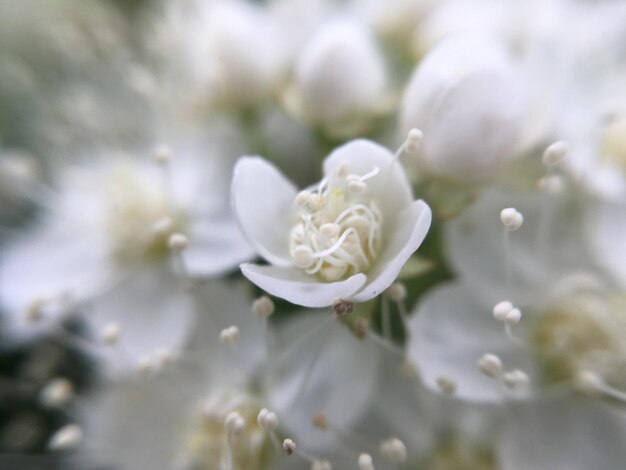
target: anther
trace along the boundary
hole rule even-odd
[[[245,428],[245,421],[239,412],[235,411],[230,411],[226,416],[224,422],[225,427],[228,432],[234,435],[238,435],[242,433]]]
[[[68,450],[76,447],[82,440],[83,435],[82,430],[77,424],[68,424],[57,431],[51,438],[47,446],[52,450]]]
[[[504,300],[500,302],[494,306],[493,311],[493,315],[495,319],[501,321],[505,321],[507,314],[514,308],[512,302]]]
[[[295,202],[298,207],[304,207],[308,204],[310,200],[312,195],[310,191],[306,190],[303,190],[298,193],[295,199]]]
[[[252,306],[252,310],[254,314],[262,318],[266,318],[272,315],[275,310],[275,306],[272,300],[267,296],[265,295],[258,298],[253,302]]]
[[[367,188],[367,184],[364,182],[357,179],[352,179],[354,180],[348,180],[348,181],[347,185],[350,192],[357,194],[363,193]]]
[[[542,156],[542,162],[547,166],[552,166],[558,163],[564,159],[567,153],[567,145],[562,141],[557,141],[547,147]]]
[[[353,332],[358,339],[362,339],[366,338],[369,330],[369,323],[368,318],[360,317],[355,320],[353,327]]]
[[[450,396],[455,394],[457,390],[457,382],[452,379],[448,377],[442,377],[437,378],[436,383],[441,392],[445,394]]]
[[[314,414],[312,418],[312,424],[319,429],[323,430],[327,430],[329,425],[328,420],[326,413],[322,412],[321,412]]]
[[[45,300],[42,298],[37,298],[29,303],[24,313],[25,319],[27,323],[32,324],[37,324],[43,319],[44,315]]]
[[[62,406],[68,403],[74,397],[74,388],[72,383],[68,380],[64,378],[56,378],[46,384],[40,393],[40,399],[42,403],[48,406],[55,407]]]
[[[331,470],[333,469],[332,465],[328,460],[322,459],[317,459],[312,462],[311,466],[311,470]]]
[[[505,386],[510,389],[515,390],[520,389],[524,387],[529,383],[530,379],[526,373],[519,369],[513,369],[502,374],[502,380]]]
[[[404,149],[406,153],[412,155],[416,154],[419,150],[421,146],[423,138],[423,132],[416,128],[412,128],[408,133],[407,138],[405,142]]]
[[[358,461],[359,469],[362,470],[375,470],[375,469],[371,455],[370,455],[366,453],[361,453],[359,456]]]
[[[477,364],[481,372],[486,376],[491,378],[495,378],[499,376],[502,372],[503,368],[503,364],[501,359],[497,355],[488,353],[483,355],[478,361]]]
[[[552,175],[541,178],[538,182],[538,188],[548,193],[553,194],[557,194],[562,192],[564,186],[563,177],[559,175]]]
[[[353,313],[354,308],[354,302],[348,300],[342,299],[338,299],[333,304],[333,309],[337,316],[342,316]]]
[[[339,233],[340,229],[339,225],[338,225],[334,223],[326,223],[320,226],[320,233],[324,236],[328,238],[336,237]]]
[[[188,239],[185,235],[178,233],[173,233],[168,239],[168,245],[171,250],[176,253],[180,253],[186,249],[188,245]]]
[[[407,290],[404,284],[398,282],[394,282],[386,291],[389,296],[389,298],[395,302],[400,302],[405,299],[407,294]]]
[[[164,166],[170,163],[172,153],[170,148],[164,144],[160,144],[155,147],[153,151],[153,158],[156,163],[163,166]]]
[[[511,326],[519,323],[521,319],[522,315],[521,311],[517,308],[513,308],[504,316],[504,320],[503,320],[506,324]]]
[[[306,268],[310,267],[313,263],[315,259],[313,255],[311,248],[305,245],[299,245],[294,249],[292,254],[294,261],[295,265],[300,268]]]
[[[278,419],[276,413],[270,411],[263,407],[260,411],[257,417],[257,422],[262,429],[267,432],[273,432],[278,426]]]
[[[228,344],[232,344],[239,338],[240,332],[239,328],[235,325],[230,326],[224,329],[220,332],[220,339],[222,343]]]
[[[406,461],[407,453],[406,446],[401,440],[396,437],[392,437],[380,443],[380,448],[381,454],[387,458],[391,462],[395,464],[401,464]]]
[[[284,451],[286,455],[290,456],[291,455],[295,452],[296,446],[295,442],[291,439],[287,438],[286,440],[285,438],[282,444],[283,451]]]
[[[158,372],[159,368],[155,360],[155,357],[151,354],[147,354],[139,358],[136,368],[137,373],[142,377],[146,378],[155,373]]]
[[[601,393],[601,392],[605,386],[605,382],[600,375],[592,371],[588,370],[581,370],[576,373],[573,383],[576,389],[580,391],[589,395],[595,395]]]
[[[514,208],[506,208],[501,211],[500,215],[500,219],[503,224],[508,231],[513,231],[517,230],[522,226],[523,222],[523,215],[518,211]]]
[[[118,343],[119,339],[121,335],[121,329],[120,325],[116,322],[108,322],[104,327],[101,334],[101,338],[104,343],[109,346],[113,346]]]
[[[163,235],[169,233],[172,229],[174,225],[174,220],[169,216],[164,216],[156,221],[152,226],[152,230],[155,234],[159,235]]]

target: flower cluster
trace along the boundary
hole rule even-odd
[[[123,470],[416,469],[553,470],[622,469],[626,458],[626,166],[626,6],[618,2],[449,0],[145,0],[97,2],[21,0],[0,5],[0,468],[109,468]]]

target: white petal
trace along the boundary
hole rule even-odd
[[[589,220],[585,225],[590,240],[592,244],[599,262],[612,273],[622,286],[626,286],[626,203],[608,202],[602,202],[594,207],[593,211],[589,211]]]
[[[0,300],[8,313],[9,327],[14,329],[13,334],[20,336],[33,329],[24,323],[24,314],[29,305],[36,299],[49,299],[56,305],[60,298],[67,296],[70,301],[80,301],[89,299],[101,289],[111,274],[111,267],[108,262],[108,250],[103,238],[96,231],[82,230],[72,234],[64,224],[55,221],[37,228],[35,232],[25,235],[14,243],[5,246],[0,261]],[[53,308],[55,312],[62,313],[62,308]]]
[[[292,222],[292,216],[297,189],[270,163],[259,157],[242,157],[235,166],[232,187],[232,201],[234,211],[244,234],[260,255],[273,264],[281,266],[287,266],[291,264],[290,259],[288,238]]]
[[[366,276],[362,274],[357,274],[343,281],[329,283],[320,281],[297,268],[289,268],[273,266],[263,266],[252,264],[242,264],[241,269],[245,277],[262,289],[270,294],[284,299],[294,304],[309,307],[324,307],[332,305],[338,299],[351,299],[366,281]]]
[[[509,193],[498,190],[486,190],[476,203],[455,220],[447,224],[445,235],[448,257],[455,270],[462,278],[490,296],[505,296],[516,304],[537,303],[555,281],[574,271],[583,271],[591,265],[586,248],[585,234],[580,226],[580,207],[575,199],[562,195],[552,198],[534,191]],[[499,217],[500,211],[507,207],[514,207],[523,214],[524,223],[519,230],[508,234],[511,260],[511,282],[513,289],[508,289],[505,265],[506,255],[504,248],[503,227]]]
[[[380,171],[379,175],[367,181],[368,188],[379,200],[383,214],[397,212],[410,204],[413,199],[410,185],[401,164],[395,160],[393,154],[387,149],[371,141],[360,139],[349,142],[337,148],[325,159],[323,167],[325,177],[331,176],[342,163],[347,162],[349,166],[349,172],[359,175],[367,174],[377,167]]]
[[[165,373],[153,377],[149,380],[130,380],[109,384],[108,388],[102,388],[98,394],[85,401],[83,412],[86,424],[84,452],[100,466],[105,468],[109,466],[126,470],[135,469],[145,469],[164,470],[174,468],[172,461],[180,450],[190,413],[204,391],[196,376],[188,370],[172,368]]]
[[[523,470],[530,469],[553,470],[579,470],[596,469],[619,470],[624,468],[624,442],[626,442],[626,420],[622,411],[594,401],[560,397],[555,400],[536,401],[522,405],[511,410],[503,433],[499,459],[504,470]]]
[[[229,217],[223,217],[192,222],[189,232],[189,243],[183,254],[187,271],[192,276],[210,276],[222,274],[232,270],[237,267],[240,263],[253,258],[255,253],[249,242],[243,236],[237,224]]]
[[[281,424],[294,434],[297,443],[299,435],[306,443],[307,449],[321,448],[328,444],[336,444],[336,435],[314,429],[310,419],[313,415],[322,411],[326,413],[329,421],[341,429],[347,429],[366,412],[371,405],[380,375],[381,357],[379,346],[372,342],[359,340],[329,312],[295,312],[289,321],[281,323],[274,333],[273,342],[276,356],[270,367],[270,385],[268,398],[281,417]],[[317,362],[312,365],[317,355]],[[307,373],[308,381],[304,384]]]
[[[368,282],[363,289],[353,298],[357,301],[366,301],[376,296],[393,283],[405,263],[420,245],[424,239],[430,226],[432,216],[430,208],[423,201],[419,200],[414,202],[398,215],[394,229],[390,231],[383,250],[376,262],[376,266],[372,272],[368,274]]]
[[[168,351],[176,352],[181,348],[191,329],[193,320],[193,308],[190,295],[183,290],[179,279],[165,269],[152,266],[151,269],[138,270],[129,275],[127,279],[95,301],[84,317],[92,327],[94,334],[99,335],[107,324],[111,322],[118,323],[121,329],[120,346],[126,355],[111,354],[111,359],[120,364],[122,368],[133,368],[141,357],[162,348]]]
[[[194,300],[196,304],[196,321],[190,336],[187,348],[196,356],[203,356],[207,358],[203,363],[203,367],[224,386],[229,382],[240,382],[252,376],[265,358],[265,345],[261,322],[251,311],[252,298],[249,284],[240,278],[234,281],[210,280],[198,285],[194,294]],[[237,326],[241,332],[236,344],[236,352],[224,345],[220,340],[220,331],[233,325]],[[236,358],[237,367],[233,367],[233,362]]]
[[[456,395],[462,399],[477,402],[498,401],[502,399],[502,384],[482,375],[477,366],[477,360],[485,353],[498,354],[508,369],[519,368],[533,376],[532,361],[528,353],[505,335],[502,324],[492,317],[492,306],[496,303],[486,299],[478,299],[469,286],[451,284],[437,289],[427,296],[420,304],[416,313],[410,320],[409,324],[411,335],[409,346],[409,354],[418,366],[422,380],[427,387],[438,390],[437,381],[440,377],[452,379],[457,385]]]

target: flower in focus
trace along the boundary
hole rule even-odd
[[[425,238],[431,222],[431,210],[422,200],[414,201],[404,171],[388,150],[370,141],[354,140],[340,147],[331,153],[324,162],[324,177],[320,183],[300,192],[270,164],[261,158],[246,157],[237,162],[232,185],[233,207],[243,231],[255,248],[271,265],[243,264],[241,268],[244,276],[271,294],[297,304],[310,307],[327,306],[340,299],[366,301],[378,295],[394,281],[404,264]]]

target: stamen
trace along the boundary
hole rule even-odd
[[[567,145],[562,141],[557,141],[547,147],[542,156],[542,162],[548,167],[556,165],[564,159],[568,151]]]
[[[267,318],[273,314],[275,310],[275,306],[272,300],[267,296],[265,295],[260,297],[253,302],[252,309],[253,313],[259,317],[263,318]]]
[[[286,440],[285,438],[282,444],[282,447],[286,455],[288,456],[292,455],[295,451],[296,450],[296,446],[295,442],[291,439],[287,438]]]
[[[278,419],[276,413],[270,411],[263,407],[260,411],[257,417],[257,421],[260,427],[265,431],[269,433],[273,432],[278,426]]]
[[[74,386],[68,379],[62,378],[56,378],[51,381],[44,387],[40,393],[40,399],[43,404],[50,407],[59,407],[64,405],[71,401],[74,396]]]
[[[311,470],[333,470],[332,464],[328,460],[322,459],[317,459],[312,462],[311,466]]]
[[[611,386],[598,374],[589,370],[582,370],[577,373],[574,379],[574,386],[581,392],[591,395],[596,395],[601,394],[626,404],[626,392],[617,389]]]
[[[512,390],[517,390],[521,389],[525,387],[529,384],[530,380],[526,373],[519,369],[513,369],[502,374],[502,381],[506,387]]]
[[[450,396],[455,394],[457,390],[457,382],[450,378],[442,376],[437,379],[436,383],[440,390],[445,394]]]
[[[116,345],[119,341],[121,334],[121,326],[116,322],[108,322],[102,330],[101,337],[102,341],[108,346],[112,346]]]
[[[238,327],[233,325],[224,329],[220,332],[220,342],[227,344],[232,344],[236,342],[240,335],[240,331]]]
[[[489,354],[485,354],[479,359],[477,364],[481,372],[486,376],[490,378],[496,378],[502,373],[503,369],[503,364],[501,359],[497,355],[488,353]]]
[[[508,313],[514,308],[512,303],[506,300],[500,302],[494,306],[493,311],[493,315],[495,319],[500,321],[504,321]]]
[[[82,430],[77,424],[69,424],[58,430],[51,438],[48,444],[48,446],[51,450],[58,451],[70,450],[76,447],[82,440],[83,435]]]
[[[405,463],[407,456],[407,452],[405,444],[401,440],[396,437],[392,437],[380,443],[380,448],[381,454],[385,457],[391,462],[395,464],[401,464]]]
[[[371,455],[366,453],[363,453],[359,455],[358,461],[359,469],[362,470],[375,470],[375,469]]]
[[[332,180],[324,179],[319,183],[316,194],[306,190],[296,196],[297,220],[290,233],[290,252],[295,266],[305,270],[309,275],[319,275],[323,280],[330,281],[340,280],[365,270],[370,266],[371,260],[377,256],[381,237],[381,214],[373,202],[367,202],[367,187],[366,180],[376,177],[381,171],[376,167],[364,175],[348,174],[346,165],[337,171]]]
[[[507,231],[516,231],[522,226],[523,222],[523,215],[518,211],[514,208],[506,208],[501,211],[500,215],[500,219]]]

